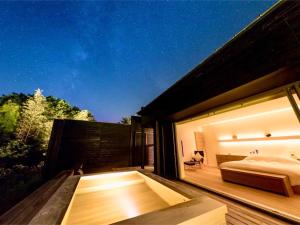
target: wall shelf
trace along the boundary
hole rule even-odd
[[[255,141],[268,141],[285,140],[300,140],[300,135],[296,135],[298,136],[288,136],[274,137],[270,137],[254,138],[247,138],[235,139],[223,140],[219,140],[219,142],[238,142]]]

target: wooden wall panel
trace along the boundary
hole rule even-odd
[[[131,126],[129,125],[95,122],[91,122],[72,120],[56,120],[53,129],[48,151],[49,156],[46,162],[45,171],[48,177],[51,177],[61,170],[70,169],[78,169],[82,163],[84,172],[89,172],[106,169],[110,169],[118,167],[125,167],[130,166],[130,144]]]

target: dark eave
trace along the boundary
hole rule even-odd
[[[162,118],[181,111],[198,103],[202,102],[233,89],[248,83],[282,68],[292,67],[300,62],[300,2],[296,1],[281,1],[274,6],[243,30],[230,41],[168,89],[146,106],[142,108],[138,115],[147,116],[158,118]]]

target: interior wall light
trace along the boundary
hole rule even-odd
[[[267,137],[267,138],[272,136],[270,132],[265,132],[265,137]]]
[[[272,145],[277,144],[275,145],[282,144],[295,144],[299,145],[300,144],[300,140],[298,139],[299,140],[293,139],[289,139],[291,140],[253,140],[245,141],[241,140],[235,141],[231,141],[219,142],[220,145],[225,146],[235,146],[244,145],[248,146],[255,145]]]
[[[239,137],[235,134],[233,134],[232,137],[233,140],[237,140],[238,138]]]

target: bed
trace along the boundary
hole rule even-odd
[[[226,162],[220,164],[221,175],[223,180],[226,181],[240,184],[269,191],[287,196],[293,195],[293,193],[300,194],[300,161],[289,157],[260,156],[249,156],[242,160]]]

